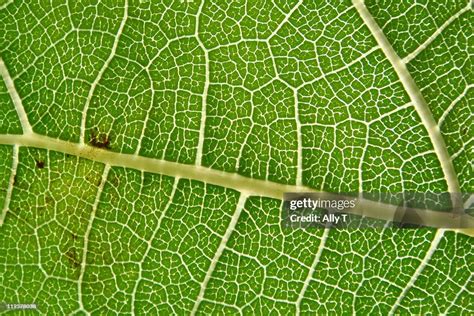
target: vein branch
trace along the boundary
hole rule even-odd
[[[226,245],[240,217],[240,215],[245,205],[245,202],[248,196],[245,194],[241,194],[234,213],[232,217],[228,227],[223,237],[213,258],[206,274],[204,280],[201,285],[200,291],[192,310],[191,315],[195,315],[200,304],[204,298],[205,290],[215,268],[222,254],[226,247]]]
[[[470,89],[474,88],[474,84],[469,84],[471,85],[466,86],[463,92],[451,102],[451,103],[446,109],[438,121],[438,125],[440,128],[443,124],[446,118],[453,109],[455,106],[457,104],[464,98]]]
[[[132,291],[132,296],[131,303],[132,301],[131,311],[134,315],[137,313],[136,308],[136,295],[140,281],[143,279],[143,265],[153,247],[152,248],[152,244],[155,239],[158,232],[161,227],[161,224],[173,202],[174,197],[179,183],[179,178],[175,178],[172,189],[170,194],[169,199],[166,205],[163,209],[158,220],[155,228],[150,239],[148,240],[147,247],[141,261],[139,263],[139,278],[136,282],[134,287]],[[143,172],[142,175],[143,177]]]
[[[11,198],[15,179],[16,174],[18,165],[18,156],[19,146],[15,145],[14,147],[13,145],[12,164],[11,171],[7,190],[2,212],[0,215],[0,227],[3,225],[7,212],[9,208]]]
[[[80,273],[78,281],[78,294],[79,298],[78,301],[80,305],[80,310],[85,311],[83,303],[82,292],[82,287],[83,279],[85,271],[89,240],[90,235],[98,206],[108,175],[110,169],[110,165],[105,165],[102,176],[100,184],[97,191],[95,200],[93,205],[91,214],[86,231],[84,237],[84,244],[82,256],[82,260],[80,269]]]
[[[2,5],[0,5],[0,10],[6,9],[8,6],[14,2],[13,0],[9,0]]]
[[[362,0],[353,0],[354,5],[364,22],[371,32],[380,47],[396,72],[400,81],[408,94],[423,124],[427,131],[434,148],[434,150],[440,162],[448,188],[449,192],[454,193],[460,192],[460,188],[457,176],[455,172],[453,164],[440,130],[428,106],[415,82],[407,69],[405,64],[396,53],[381,29],[368,10]],[[454,201],[454,207],[459,207],[462,201]]]
[[[196,163],[199,167],[202,163],[202,156],[205,134],[205,123],[207,115],[206,109],[207,105],[207,97],[210,83],[209,54],[199,35],[200,16],[205,2],[203,0],[199,7],[196,17],[196,23],[195,36],[198,42],[198,43],[204,54],[205,62],[205,80],[202,98],[201,116],[199,133],[198,144],[196,154]]]
[[[471,9],[471,3],[469,0],[466,6],[459,11],[442,24],[431,36],[411,53],[404,58],[403,61],[404,63],[408,63],[413,59],[422,51],[436,39],[448,26],[460,16],[464,13]]]
[[[298,185],[302,185],[303,183],[303,175],[302,177],[303,171],[303,149],[302,130],[302,126],[300,118],[299,110],[299,106],[297,90],[293,90],[295,109],[295,117],[297,137],[297,165],[296,184]]]
[[[329,234],[330,228],[325,228],[322,235],[316,254],[310,269],[307,275],[302,288],[296,302],[296,307],[297,315],[300,315],[300,311],[302,299],[303,299],[309,285],[312,277],[315,271],[317,265],[320,261],[321,255],[323,250],[325,246],[325,244]]]
[[[415,282],[423,271],[426,266],[430,260],[438,246],[444,234],[444,229],[438,229],[435,234],[434,238],[431,242],[430,246],[415,272],[406,286],[398,297],[395,303],[389,313],[389,315],[393,315],[396,310],[400,305],[402,301],[408,292],[413,286]]]
[[[15,109],[19,118],[22,128],[24,134],[32,133],[32,128],[28,120],[28,118],[22,103],[22,101],[15,87],[14,83],[1,56],[0,59],[0,74],[2,77],[15,107]]]
[[[92,97],[94,94],[95,90],[105,71],[108,67],[110,63],[115,55],[118,45],[120,37],[123,31],[126,21],[128,17],[128,0],[125,0],[124,5],[124,14],[120,25],[118,30],[110,53],[107,59],[103,65],[91,86],[82,112],[80,132],[80,143],[84,144],[86,124],[87,113],[89,108]]]

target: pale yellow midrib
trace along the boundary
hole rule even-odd
[[[0,135],[0,144],[25,146],[51,150],[73,155],[113,166],[117,166],[176,177],[191,179],[236,190],[248,196],[262,196],[282,200],[285,192],[321,192],[302,185],[287,185],[264,180],[249,178],[235,173],[231,173],[195,165],[189,165],[130,154],[123,154],[76,143],[72,143],[33,133],[22,135]],[[396,205],[386,204],[364,199],[359,199],[356,207],[349,212],[356,214],[384,220],[392,220],[398,208]],[[452,213],[443,213],[430,210],[417,210],[419,217],[429,226],[442,227],[455,222],[462,222],[470,227],[474,226],[474,222],[472,218],[466,215],[453,217]],[[474,237],[474,230],[465,229],[457,231]],[[324,192],[329,200],[336,194]]]

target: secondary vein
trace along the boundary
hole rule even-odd
[[[362,0],[353,0],[354,5],[364,22],[371,32],[379,46],[382,50],[396,72],[400,81],[408,94],[423,124],[427,131],[445,176],[449,192],[454,193],[460,193],[460,188],[457,176],[445,143],[440,130],[428,106],[415,82],[406,67],[405,63],[401,60],[368,10]],[[459,207],[460,201],[456,201],[454,207]]]

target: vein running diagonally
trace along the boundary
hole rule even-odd
[[[139,155],[140,153],[146,128],[147,128],[148,122],[150,119],[150,113],[152,110],[154,104],[155,96],[155,90],[153,87],[153,81],[149,71],[149,68],[144,69],[146,70],[147,75],[150,82],[151,96],[150,104],[146,113],[145,119],[144,119],[142,128],[140,133],[140,137],[138,139],[138,143],[137,147],[135,151],[135,155]]]
[[[91,86],[82,112],[80,132],[80,138],[79,142],[84,145],[85,136],[86,122],[86,118],[89,106],[93,95],[97,85],[101,79],[105,71],[108,67],[116,52],[121,34],[122,34],[125,24],[128,18],[128,0],[124,0],[124,14],[121,23],[119,27],[110,53],[107,59],[103,65],[94,81]]]
[[[199,7],[198,11],[196,15],[196,22],[195,37],[200,47],[203,51],[205,60],[205,80],[202,98],[201,116],[199,133],[198,144],[196,154],[196,161],[195,161],[198,166],[201,166],[202,162],[202,156],[203,148],[205,133],[205,122],[207,115],[207,96],[209,88],[210,82],[210,72],[209,53],[202,41],[199,35],[200,16],[202,11],[203,6],[206,1],[202,1]]]
[[[3,207],[2,212],[0,215],[0,227],[2,226],[9,208],[11,198],[16,174],[18,165],[18,157],[19,145],[13,146],[12,160],[12,164],[11,171],[6,194]]]
[[[330,228],[325,228],[321,237],[319,245],[314,259],[310,269],[307,275],[302,288],[297,299],[296,304],[296,309],[297,313],[295,314],[299,315],[300,313],[300,309],[302,300],[310,283],[312,277],[315,271],[316,267],[320,260],[322,252],[325,246],[326,241],[330,231]]]
[[[427,131],[434,149],[442,168],[449,192],[454,193],[460,193],[460,188],[457,176],[450,156],[440,130],[428,106],[415,82],[411,76],[404,63],[396,53],[380,28],[364,4],[363,0],[353,0],[354,5],[365,24],[368,28],[394,69],[398,76],[400,81],[410,98],[420,118],[422,123]],[[454,207],[461,207],[459,198],[454,200]]]
[[[460,102],[463,97],[466,96],[466,95],[470,89],[474,88],[474,84],[471,84],[467,86],[466,87],[462,93],[451,102],[451,103],[446,109],[438,121],[438,126],[441,127],[446,118],[453,109],[456,104]]]
[[[7,1],[2,5],[0,5],[0,10],[2,10],[6,8],[8,6],[14,2],[13,0],[9,0]]]
[[[436,39],[441,33],[447,27],[460,16],[464,13],[471,9],[471,1],[467,1],[467,5],[452,16],[439,27],[431,36],[414,51],[412,52],[403,59],[403,63],[408,63],[413,59],[422,51]]]
[[[413,286],[415,282],[423,271],[426,266],[429,262],[434,253],[438,246],[444,234],[444,229],[438,229],[435,234],[434,238],[431,242],[430,246],[420,264],[403,290],[390,310],[389,315],[393,315],[396,310],[408,292]]]
[[[0,55],[0,74],[6,86],[14,105],[21,124],[22,128],[24,134],[28,134],[32,132],[32,129],[28,119],[27,115],[23,106],[22,101],[14,85],[14,83],[3,60]]]
[[[200,304],[204,298],[205,290],[215,268],[222,254],[231,235],[234,230],[243,209],[248,196],[245,194],[241,193],[239,200],[236,206],[235,211],[232,217],[228,227],[223,237],[213,258],[203,281],[201,285],[200,291],[192,310],[191,315],[195,315]]]
[[[302,130],[302,126],[300,118],[299,109],[299,104],[298,100],[297,89],[293,89],[295,114],[296,129],[297,135],[297,156],[296,185],[299,186],[303,185],[302,177],[303,169],[303,149]]]
[[[374,46],[356,58],[347,63],[340,67],[333,70],[329,71],[323,73],[319,76],[310,80],[311,81],[304,82],[299,86],[296,88],[299,89],[304,86],[309,85],[328,77],[333,74],[336,74],[343,71],[348,69],[354,65],[362,61],[372,54],[374,52],[380,49],[378,46]]]
[[[289,19],[292,15],[298,8],[301,4],[302,4],[303,0],[300,0],[288,13],[281,22],[275,29],[272,33],[272,34],[267,38],[270,39],[276,34],[277,34],[281,27],[287,23]]]
[[[132,314],[136,314],[135,307],[136,295],[139,284],[142,278],[142,267],[144,262],[148,256],[149,253],[152,248],[152,243],[156,236],[161,226],[161,223],[173,201],[177,187],[178,187],[179,179],[178,177],[175,177],[172,189],[170,195],[169,199],[158,219],[156,226],[149,241],[146,249],[141,261],[138,263],[140,269],[139,273],[139,278],[138,278],[132,291],[132,296],[131,300],[132,304],[131,309]],[[143,177],[143,172],[142,175]]]
[[[471,274],[464,284],[461,287],[459,291],[456,296],[452,299],[451,303],[446,309],[442,315],[448,315],[451,309],[459,304],[458,301],[457,303],[459,297],[464,293],[462,292],[468,291],[472,294],[472,293],[468,288],[469,285],[472,285],[473,280],[474,276],[473,274]]]
[[[86,260],[88,249],[88,241],[97,209],[99,204],[101,195],[102,195],[103,189],[107,180],[108,174],[110,169],[110,165],[106,164],[104,168],[102,175],[101,181],[97,190],[96,197],[93,205],[91,214],[86,231],[84,237],[84,244],[82,256],[82,260],[80,269],[80,273],[78,281],[78,293],[79,311],[85,311],[84,306],[82,295],[82,286],[86,265]]]

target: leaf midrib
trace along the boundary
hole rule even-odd
[[[327,199],[333,199],[337,197],[335,193],[319,191],[303,185],[291,185],[247,177],[237,174],[195,165],[189,165],[131,154],[124,154],[77,143],[73,143],[33,133],[19,135],[0,135],[0,144],[33,147],[65,153],[112,166],[116,166],[175,177],[195,180],[236,190],[247,196],[257,196],[268,197],[283,200],[285,192],[315,192],[324,193]],[[398,206],[359,198],[355,208],[347,211],[354,214],[367,216],[373,218],[389,221],[394,219]],[[445,227],[461,220],[466,224],[470,223],[467,227],[474,226],[474,219],[468,215],[464,215],[453,218],[453,214],[421,209],[416,211],[427,226],[440,227]],[[453,229],[468,235],[474,236],[474,229]]]

